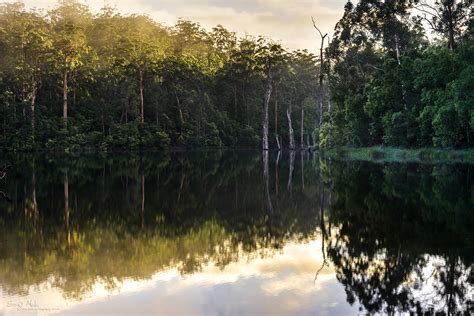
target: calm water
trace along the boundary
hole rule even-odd
[[[307,154],[263,154],[227,152],[203,152],[199,153],[174,153],[163,155],[65,158],[24,156],[0,158],[0,166],[12,165],[0,184],[0,315],[262,315],[353,315],[369,313],[440,311],[472,313],[474,289],[474,165],[386,164],[329,161]]]

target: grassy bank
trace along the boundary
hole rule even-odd
[[[388,147],[370,147],[368,148],[344,148],[330,149],[323,152],[323,156],[339,159],[371,161],[390,162],[448,162],[455,163],[459,162],[464,163],[474,163],[474,149],[455,150],[451,149],[438,149],[432,148],[410,149],[404,149]]]

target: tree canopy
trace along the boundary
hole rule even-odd
[[[54,9],[47,12],[27,9],[19,2],[0,5],[0,149],[12,151],[29,151],[41,149],[66,151],[87,150],[143,150],[176,147],[257,147],[262,140],[261,130],[268,135],[263,138],[264,148],[293,148],[384,145],[407,147],[472,147],[474,136],[474,74],[473,1],[442,0],[434,2],[418,0],[394,1],[364,0],[348,3],[329,43],[317,56],[305,50],[292,52],[265,37],[239,36],[219,25],[208,31],[196,22],[181,19],[172,27],[164,26],[145,15],[123,15],[107,5],[98,13],[76,0],[61,0]],[[295,142],[294,130],[298,134],[299,142]]]
[[[278,92],[271,96],[270,130],[287,138],[286,110],[290,101],[295,113],[302,107],[307,107],[317,88],[316,83],[317,72],[315,56],[307,51],[288,52],[281,45],[262,37],[241,37],[219,25],[208,32],[197,23],[181,19],[173,27],[166,27],[144,15],[123,15],[108,6],[96,14],[76,0],[59,1],[56,9],[46,12],[27,10],[22,3],[4,4],[0,7],[0,48],[3,56],[0,67],[0,110],[2,114],[0,145],[4,150],[30,150],[41,149],[74,151],[79,149],[106,150],[140,150],[165,148],[169,146],[199,147],[218,147],[222,146],[249,147],[257,146],[260,140],[262,106],[266,77],[265,67],[270,62]],[[302,132],[308,139],[314,130],[314,124],[306,124]],[[316,121],[315,114],[309,111],[307,121]],[[295,128],[299,129],[300,122],[295,121]]]

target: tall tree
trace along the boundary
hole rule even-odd
[[[439,0],[435,1],[419,0],[415,0],[415,8],[422,14],[422,18],[428,23],[433,31],[443,36],[447,41],[448,48],[452,51],[457,47],[457,41],[468,27],[469,20],[472,19],[474,8],[472,4],[472,0]]]
[[[269,150],[269,107],[270,99],[272,94],[273,86],[273,78],[270,61],[266,66],[267,70],[267,75],[265,93],[263,105],[262,131],[262,144],[264,152]]]
[[[319,77],[319,114],[318,127],[321,128],[323,118],[324,90],[324,70],[325,66],[324,51],[325,41],[328,35],[327,33],[323,35],[321,31],[318,27],[314,18],[312,18],[313,26],[317,31],[319,33],[321,40],[320,53],[320,57],[319,64],[320,62]]]
[[[13,74],[13,78],[16,88],[15,90],[18,97],[22,102],[28,102],[30,107],[32,131],[34,134],[35,126],[35,122],[36,104],[37,96],[51,51],[52,45],[52,40],[50,36],[51,31],[47,22],[35,11],[26,11],[22,3],[15,3],[13,4],[6,4],[0,8],[0,25],[3,24],[3,28],[9,30],[5,35],[4,42],[9,51],[5,53],[5,70]]]
[[[126,28],[121,39],[122,48],[125,53],[124,59],[126,64],[135,72],[138,84],[139,104],[139,122],[143,126],[145,118],[145,98],[144,94],[145,84],[145,78],[146,72],[154,69],[157,62],[163,59],[169,46],[169,42],[166,38],[166,31],[158,24],[149,18],[144,16],[133,15],[127,18]]]
[[[63,119],[65,127],[67,127],[68,119],[68,100],[69,82],[72,77],[76,75],[78,70],[84,65],[87,55],[91,51],[87,42],[85,30],[91,17],[88,7],[75,0],[59,0],[60,6],[50,12],[50,16],[53,26],[53,47],[54,45],[53,65],[56,70],[60,72],[62,79],[63,101]]]

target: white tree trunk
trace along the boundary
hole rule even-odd
[[[273,207],[271,199],[270,190],[270,185],[269,180],[270,182],[269,167],[268,161],[269,159],[269,154],[268,150],[264,150],[263,153],[263,172],[264,182],[265,202],[265,207],[268,214],[272,214],[273,212]]]
[[[300,142],[301,150],[303,150],[305,149],[304,140],[304,109],[302,105],[301,112],[301,131]]]
[[[269,149],[269,141],[268,137],[269,131],[269,105],[271,97],[272,91],[272,75],[270,67],[268,68],[267,83],[265,94],[263,109],[262,126],[263,124],[262,139],[262,146],[264,151],[270,150]]]
[[[278,135],[275,135],[276,140],[279,152],[281,149],[281,145],[280,140]]]
[[[294,168],[295,156],[295,151],[290,151],[290,161],[289,176],[287,186],[287,190],[289,191],[290,195],[291,198],[292,196],[292,181]]]
[[[290,150],[294,150],[295,148],[295,143],[294,132],[292,124],[291,115],[290,110],[287,109],[287,113],[286,111],[288,123],[289,129],[289,148]]]

